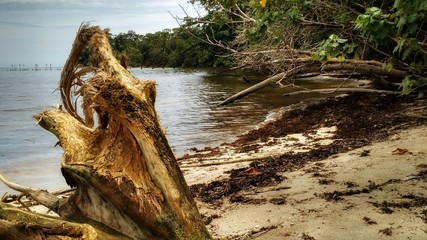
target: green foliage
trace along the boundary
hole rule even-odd
[[[389,59],[387,60],[383,63],[382,68],[390,72],[393,68],[394,66],[393,61],[392,61]]]
[[[411,53],[416,51],[419,50],[418,41],[416,38],[407,38],[401,37],[397,42],[397,44],[393,51],[393,53],[398,53],[398,55],[403,59],[401,60],[406,60]]]
[[[90,52],[89,47],[87,46],[85,46],[82,51],[83,52],[79,55],[78,62],[78,63],[84,66],[88,66],[91,65]]]
[[[417,80],[411,75],[407,75],[403,80],[402,82],[399,86],[402,90],[403,94],[407,94],[411,93],[414,89],[420,85],[420,82]]]
[[[390,14],[384,14],[380,8],[372,7],[367,9],[365,13],[358,16],[356,20],[356,29],[360,30],[362,34],[368,37],[370,42],[374,43],[376,45],[384,43],[384,40],[388,40],[391,34],[393,23],[389,20]]]
[[[416,34],[422,24],[424,23],[427,12],[427,1],[423,0],[395,0],[393,8],[396,12],[392,14],[391,19],[394,19],[396,24],[397,30],[397,34],[406,37],[411,35]]]
[[[304,14],[305,12],[310,9],[312,2],[311,0],[289,0],[290,9],[286,11],[286,14],[289,19],[291,23],[297,23],[301,21],[302,18],[303,20]]]
[[[202,67],[223,66],[231,63],[226,59],[216,57],[216,48],[193,36],[203,35],[199,37],[204,37],[203,32],[196,28],[187,30],[192,31],[192,35],[184,29],[178,28],[173,30],[167,29],[159,32],[140,35],[132,31],[125,33],[121,33],[115,36],[110,36],[110,41],[114,52],[116,56],[124,54],[129,58],[129,65],[133,67],[141,66],[150,67]]]
[[[276,18],[280,15],[276,12],[270,12],[266,11],[265,13],[261,14],[254,24],[250,27],[242,31],[244,32],[250,43],[256,43],[261,41],[266,37],[267,31],[271,28],[273,23],[278,19]]]
[[[283,35],[283,27],[287,24],[298,24],[304,16],[310,9],[312,5],[312,0],[269,0],[265,8],[261,6],[258,0],[252,0],[246,5],[241,3],[244,8],[253,15],[256,20],[255,24],[245,27],[243,31],[248,39],[250,43],[254,44],[268,41],[276,43],[280,40]],[[274,31],[279,27],[280,31]]]
[[[396,0],[390,14],[383,13],[383,10],[377,7],[368,8],[364,14],[359,15],[356,21],[356,29],[360,30],[363,35],[368,37],[370,41],[377,46],[388,42],[391,37],[399,36],[405,38],[415,34],[420,30],[420,26],[424,23],[427,12],[427,1],[413,0],[408,1]],[[405,40],[403,40],[398,48],[399,53],[404,44]]]
[[[426,25],[425,27],[427,12],[427,1],[423,0],[395,0],[393,6],[388,13],[384,13],[380,8],[374,7],[368,8],[364,14],[359,15],[356,21],[356,28],[360,31],[362,35],[368,37],[369,43],[380,49],[383,48],[382,51],[387,51],[392,44],[394,50],[390,53],[395,55],[397,59],[411,66],[408,70],[413,74],[404,78],[401,85],[404,94],[408,94],[417,84],[418,79],[415,74],[421,72],[422,66],[427,64],[427,60],[425,55],[421,54],[423,51],[420,43],[425,41]],[[383,68],[390,70],[394,66],[389,62],[385,62]]]
[[[324,64],[332,58],[336,58],[340,61],[342,61],[349,55],[354,54],[355,49],[357,45],[353,43],[348,43],[348,39],[339,38],[339,36],[335,34],[331,34],[328,39],[324,40],[320,45],[319,49],[313,53],[312,58],[314,60],[320,61]]]

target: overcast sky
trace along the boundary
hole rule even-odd
[[[195,12],[186,0],[57,0],[0,0],[0,67],[8,67],[21,64],[28,66],[52,64],[52,66],[62,66],[67,58],[77,30],[81,23],[89,21],[94,25],[99,25],[103,28],[110,28],[111,33],[116,34],[132,30],[139,34],[153,33],[168,28],[179,27],[176,22],[169,13],[180,16],[185,16],[179,5],[183,6],[190,14]]]

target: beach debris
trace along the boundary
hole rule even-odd
[[[379,233],[381,233],[387,236],[392,236],[393,232],[393,228],[391,227],[387,228],[381,229],[380,228]]]
[[[402,155],[406,153],[408,153],[408,149],[404,148],[396,148],[396,149],[392,151],[392,155]]]
[[[249,168],[243,171],[246,174],[253,177],[257,176],[263,173],[257,169],[253,167],[249,167]]]
[[[368,217],[364,216],[366,217],[363,217],[363,219],[368,225],[372,225],[377,224],[377,222]]]

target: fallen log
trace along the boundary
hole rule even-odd
[[[101,223],[105,228],[131,238],[157,240],[163,239],[178,240],[196,240],[211,239],[201,217],[160,124],[154,105],[156,94],[155,83],[151,81],[141,81],[132,76],[114,57],[108,39],[108,32],[95,26],[82,25],[78,32],[72,49],[61,76],[60,87],[62,100],[65,110],[46,110],[34,116],[39,125],[52,133],[59,139],[59,144],[64,150],[61,166],[64,177],[69,185],[76,189],[69,198],[52,208],[64,221],[81,221],[92,226],[92,222]],[[77,64],[77,58],[85,46],[89,47],[93,66],[82,70]],[[94,71],[88,80],[82,81],[81,75],[90,70]],[[19,190],[32,197],[34,189],[24,187]],[[82,111],[78,111],[76,103],[80,97],[82,104]],[[36,219],[32,219],[27,225],[36,225],[41,223]],[[84,239],[105,239],[96,234]],[[0,217],[11,222],[12,218]],[[111,235],[110,239],[118,239]],[[43,206],[46,202],[39,201]]]
[[[287,81],[297,75],[302,73],[306,74],[311,73],[322,73],[340,71],[345,71],[350,73],[360,73],[368,75],[390,76],[396,78],[403,78],[408,74],[406,71],[395,69],[387,70],[382,68],[382,63],[375,61],[349,60],[345,60],[341,62],[336,59],[331,59],[328,63],[323,65],[315,61],[305,57],[300,59],[293,59],[296,63],[300,61],[305,63],[305,65],[301,65],[291,69],[291,70],[277,74],[262,81],[231,96],[217,105],[221,106],[229,104],[248,95],[253,93],[271,84],[276,84],[282,81]],[[427,82],[427,79],[421,76],[415,76],[419,79]]]
[[[282,73],[278,74],[266,79],[265,80],[254,85],[240,92],[239,92],[232,96],[219,103],[218,106],[221,106],[226,105],[244,97],[265,87],[273,83],[275,83],[282,79],[286,76],[286,73]]]
[[[399,91],[379,90],[375,89],[355,88],[329,88],[327,89],[320,89],[302,90],[284,94],[281,96],[291,96],[300,94],[317,93],[326,94],[330,94],[338,92],[344,92],[363,93],[368,93],[389,94],[396,94],[398,95],[403,93]]]

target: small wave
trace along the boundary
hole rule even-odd
[[[38,109],[35,108],[21,108],[17,109],[4,109],[0,110],[2,112],[21,112],[34,111]]]
[[[271,122],[278,120],[288,108],[289,107],[280,107],[282,108],[275,109],[271,111],[268,112],[264,120],[264,121],[261,122],[254,127],[256,129],[258,129],[262,127]]]
[[[281,117],[286,110],[286,107],[281,107],[281,108],[270,111],[266,116],[265,120],[264,121],[265,123],[268,122],[274,121]]]

